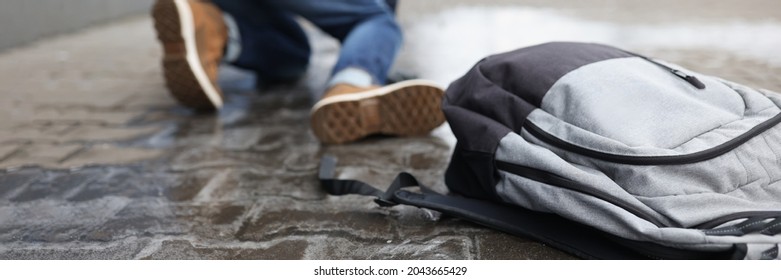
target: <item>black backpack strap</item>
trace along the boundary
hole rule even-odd
[[[386,191],[382,191],[366,183],[355,180],[344,180],[334,179],[335,170],[337,159],[331,156],[324,156],[321,161],[319,176],[321,184],[325,191],[332,195],[346,195],[355,194],[375,197],[375,201],[379,206],[388,207],[401,204],[430,209],[452,216],[513,234],[538,240],[582,258],[593,259],[636,259],[645,257],[610,242],[603,237],[599,238],[593,229],[570,222],[562,223],[563,219],[554,215],[534,212],[520,208],[492,202],[461,197],[443,195],[430,190],[418,182],[415,177],[407,173],[400,173]],[[419,188],[422,193],[408,191],[407,188]]]
[[[366,183],[355,180],[341,180],[335,179],[335,169],[337,161],[335,157],[326,155],[321,160],[319,175],[321,185],[326,192],[332,195],[344,195],[355,194],[375,197],[375,202],[379,205],[385,207],[393,206],[401,204],[394,199],[395,193],[403,188],[416,187],[427,193],[435,193],[419,183],[417,179],[409,173],[403,172],[398,175],[386,191],[382,191]]]
[[[324,156],[321,161],[319,176],[322,186],[327,193],[334,195],[345,195],[356,194],[375,197],[375,201],[379,206],[388,207],[401,204],[430,209],[458,218],[512,234],[536,240],[579,257],[589,259],[649,259],[649,253],[657,258],[692,259],[731,258],[722,254],[712,255],[670,248],[646,242],[632,241],[604,233],[591,227],[574,222],[553,214],[532,211],[519,207],[495,202],[440,194],[420,184],[415,177],[406,172],[400,173],[386,191],[382,191],[366,183],[355,180],[340,180],[334,178],[337,159],[331,156]],[[408,191],[409,188],[419,188],[421,193]]]

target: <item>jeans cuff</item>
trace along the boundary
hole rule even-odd
[[[336,73],[330,80],[327,85],[327,88],[331,88],[337,84],[348,84],[359,87],[368,87],[374,84],[374,80],[370,74],[365,70],[360,68],[354,67],[348,67]]]
[[[242,48],[241,41],[241,37],[238,26],[235,20],[231,15],[227,13],[223,13],[223,18],[228,31],[228,40],[225,49],[223,61],[228,63],[232,63],[236,62],[241,54]]]

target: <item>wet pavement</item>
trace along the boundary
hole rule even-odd
[[[362,180],[385,187],[399,171],[408,171],[439,191],[445,191],[443,176],[455,140],[446,125],[425,136],[404,139],[375,137],[351,145],[321,146],[309,130],[309,108],[320,93],[338,49],[337,43],[310,29],[315,55],[306,78],[294,85],[256,91],[251,74],[223,68],[222,83],[228,97],[226,108],[217,114],[196,114],[177,105],[165,92],[159,66],[160,52],[148,17],[137,17],[73,34],[60,36],[0,53],[0,259],[567,259],[573,257],[541,244],[412,207],[379,208],[365,197],[329,197],[320,189],[316,176],[319,158],[326,153],[339,157],[338,177]],[[552,40],[596,41],[613,44],[681,64],[698,71],[781,92],[781,14],[781,1],[675,1],[595,1],[479,1],[404,1],[399,12],[408,42],[393,72],[421,76],[446,86],[484,55]]]

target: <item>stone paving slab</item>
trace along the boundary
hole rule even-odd
[[[446,124],[427,136],[408,138],[375,137],[347,146],[321,146],[309,130],[309,108],[320,93],[338,51],[337,43],[308,26],[315,53],[308,75],[296,85],[259,91],[253,88],[253,75],[230,68],[223,69],[221,83],[228,97],[225,109],[215,114],[198,114],[178,106],[166,93],[159,66],[160,53],[149,18],[143,16],[46,40],[0,53],[0,160],[0,259],[569,259],[573,257],[542,244],[413,207],[379,208],[367,197],[330,197],[321,190],[316,177],[320,156],[329,153],[339,158],[337,173],[340,178],[359,179],[378,186],[386,186],[399,171],[408,171],[439,192],[447,191],[442,178],[455,140]],[[444,86],[474,63],[470,50],[461,50],[468,55],[446,58],[454,64],[443,64],[420,45],[435,40],[464,42],[448,33],[425,33],[420,30],[444,30],[456,22],[440,21],[441,13],[461,7],[458,13],[471,16],[463,5],[479,7],[477,19],[500,10],[520,9],[519,13],[532,17],[538,13],[574,23],[600,21],[601,26],[645,24],[685,13],[675,7],[698,7],[710,1],[664,1],[665,5],[641,1],[471,1],[403,1],[399,13],[404,29],[410,31],[396,70],[438,80]],[[781,89],[781,66],[773,57],[747,56],[721,48],[674,48],[662,43],[643,46],[643,52],[710,74],[777,91]],[[729,1],[721,1],[713,9],[685,10],[690,21],[718,23],[743,20],[748,28],[770,23],[779,26],[778,1]],[[478,22],[472,27],[483,33],[513,22]],[[479,51],[499,51],[503,37],[484,43]],[[770,39],[746,44],[768,44],[771,50],[777,42]],[[461,44],[447,47],[457,51]],[[646,8],[653,12],[636,14]]]

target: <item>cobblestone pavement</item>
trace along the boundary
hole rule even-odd
[[[338,44],[310,29],[316,53],[307,77],[295,86],[255,91],[251,75],[232,69],[223,70],[222,82],[230,100],[219,114],[197,114],[178,106],[166,93],[159,68],[160,49],[155,41],[150,19],[138,17],[76,33],[53,38],[0,53],[0,243],[0,259],[494,259],[567,259],[573,257],[541,244],[412,207],[380,208],[364,197],[329,197],[321,190],[315,177],[320,156],[331,153],[339,158],[339,177],[360,179],[379,186],[385,185],[400,171],[409,171],[439,191],[446,191],[442,178],[454,141],[447,125],[427,136],[402,139],[375,137],[349,146],[321,146],[308,129],[309,107],[321,91],[329,66],[335,59]],[[446,84],[478,59],[473,57],[506,49],[508,35],[495,31],[517,29],[515,20],[538,16],[541,26],[526,27],[530,32],[549,24],[572,23],[552,28],[574,28],[575,39],[603,38],[706,73],[777,91],[781,90],[781,64],[777,56],[781,6],[778,1],[721,1],[715,6],[708,1],[662,1],[670,5],[648,4],[638,1],[582,1],[569,6],[570,1],[481,1],[480,8],[462,8],[473,1],[405,1],[399,13],[407,35],[407,44],[396,69]],[[676,19],[676,38],[639,39],[639,35],[669,32],[653,23]],[[700,35],[700,28],[712,30],[702,44],[674,44]],[[722,41],[716,34],[742,41]],[[523,16],[501,17],[509,11]],[[458,26],[470,17],[471,25]],[[562,39],[542,36],[534,40]],[[518,47],[525,41],[508,41]],[[428,51],[450,56],[438,57]]]

